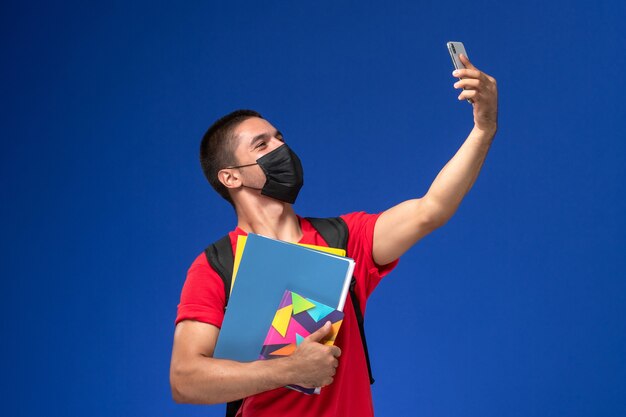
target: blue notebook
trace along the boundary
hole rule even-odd
[[[297,245],[249,233],[239,267],[213,357],[245,362],[257,360],[270,326],[276,312],[276,306],[282,298],[286,289],[290,290],[342,311],[344,306],[354,268],[354,261],[349,258],[334,255]]]

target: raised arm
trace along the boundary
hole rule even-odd
[[[419,240],[437,228],[442,226],[451,218],[474,183],[481,169],[497,129],[497,88],[495,79],[475,68],[465,56],[460,56],[467,69],[453,71],[453,76],[461,79],[454,84],[454,88],[465,89],[458,95],[459,100],[471,100],[473,108],[474,126],[468,137],[450,161],[441,170],[425,195],[421,198],[406,201],[385,211],[379,218],[375,226],[373,248],[373,259],[380,265],[384,265],[395,260]]]
[[[341,352],[337,346],[327,346],[319,343],[331,330],[330,322],[306,338],[291,356],[284,358],[243,363],[227,360],[212,358],[219,330],[213,325],[195,321],[185,320],[176,325],[170,372],[170,383],[174,400],[182,403],[211,404],[232,401],[290,384],[295,384],[306,387],[326,386],[332,382]]]

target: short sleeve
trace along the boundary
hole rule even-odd
[[[182,291],[176,319],[176,324],[183,320],[195,320],[221,327],[224,315],[225,298],[224,285],[220,277],[209,265],[203,252],[194,261],[188,271],[187,276]]]
[[[356,260],[355,271],[355,276],[357,279],[358,297],[363,297],[363,301],[367,299],[383,277],[397,266],[398,260],[386,265],[378,265],[374,262],[372,253],[373,245],[374,230],[376,222],[380,214],[370,214],[363,212],[357,212],[341,216],[348,226],[349,233],[347,249],[347,256]]]

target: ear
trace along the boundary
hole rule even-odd
[[[228,169],[223,169],[219,171],[217,175],[220,182],[227,188],[233,189],[241,187],[241,180],[238,171],[235,169],[226,168]]]

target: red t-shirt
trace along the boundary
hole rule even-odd
[[[342,351],[334,381],[331,385],[324,387],[319,395],[308,395],[285,388],[279,388],[246,398],[238,415],[278,417],[283,416],[314,417],[373,416],[373,408],[367,366],[358,326],[350,297],[348,297],[344,309],[345,317],[335,343]],[[220,327],[224,316],[225,293],[221,278],[209,265],[203,252],[195,260],[189,270],[182,292],[176,322],[189,319],[204,322]],[[347,249],[347,256],[355,260],[354,275],[357,281],[355,291],[364,314],[367,299],[382,278],[395,267],[397,261],[382,267],[375,264],[372,258],[372,247],[374,228],[378,215],[359,212],[341,216],[348,226],[349,233]],[[299,218],[303,236],[299,243],[304,243],[325,246],[329,246],[306,219]],[[234,251],[238,235],[246,235],[245,231],[237,228],[229,233]]]

